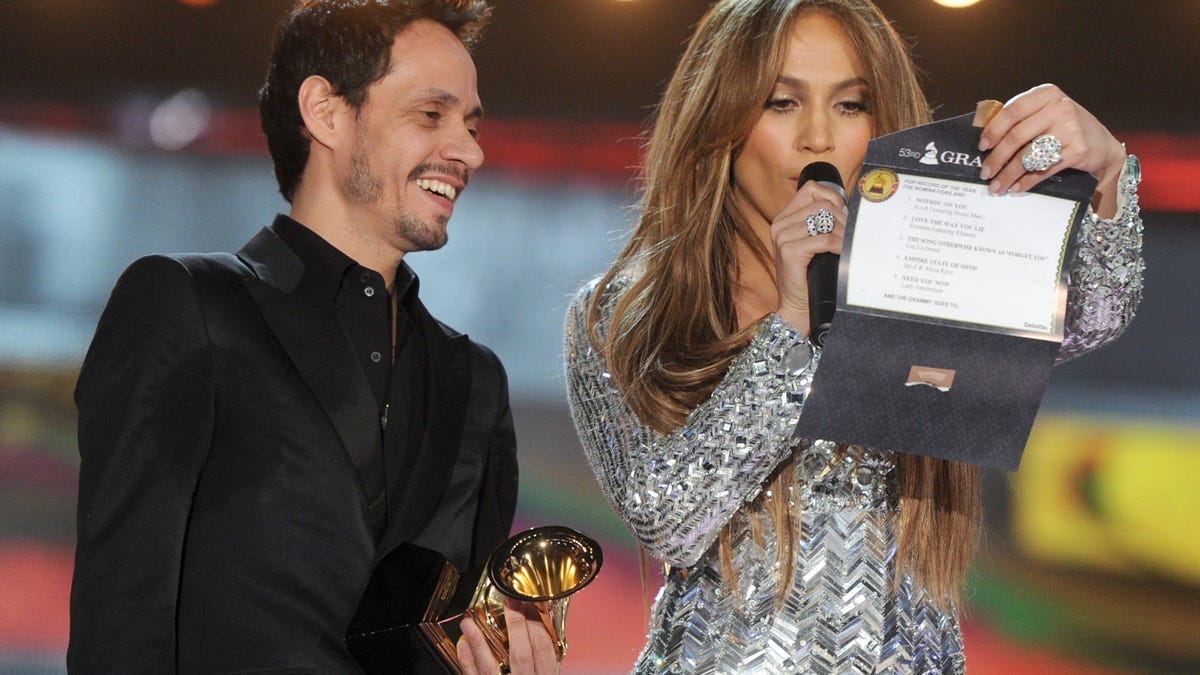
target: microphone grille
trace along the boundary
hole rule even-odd
[[[839,171],[834,165],[828,162],[820,161],[810,163],[803,168],[798,180],[798,188],[802,186],[808,181],[813,180],[820,182],[831,183],[841,187],[844,185]]]

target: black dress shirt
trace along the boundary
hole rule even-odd
[[[408,461],[420,450],[425,413],[428,367],[423,338],[413,319],[418,307],[419,282],[414,272],[403,262],[397,267],[393,292],[396,296],[395,311],[381,274],[359,264],[311,230],[289,217],[278,215],[273,227],[282,240],[304,263],[305,273],[296,291],[316,302],[332,302],[378,404],[380,428],[384,451],[385,475],[400,476],[404,471],[386,470],[387,463]],[[388,496],[395,494],[396,485],[386,484]],[[392,325],[396,328],[394,346],[392,340]]]

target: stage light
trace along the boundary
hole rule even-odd
[[[937,4],[951,8],[964,8],[976,4],[980,0],[934,0]]]
[[[183,4],[195,7],[205,7],[214,4],[218,0],[178,0]]]

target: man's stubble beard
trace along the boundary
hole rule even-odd
[[[392,234],[412,247],[408,252],[437,250],[444,246],[448,240],[447,228],[448,218],[444,216],[435,217],[440,228],[430,226],[401,205],[397,204],[389,219],[393,230]],[[383,182],[370,166],[370,162],[363,145],[359,144],[351,158],[349,171],[343,182],[344,193],[354,202],[364,205],[378,204],[383,199]],[[418,167],[413,173],[419,175],[422,168]]]

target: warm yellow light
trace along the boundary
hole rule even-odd
[[[210,5],[214,4],[217,0],[180,0],[181,3],[192,6],[197,7],[201,7]]]
[[[961,8],[970,6],[975,4],[980,0],[934,0],[936,3],[946,7],[955,8]]]

